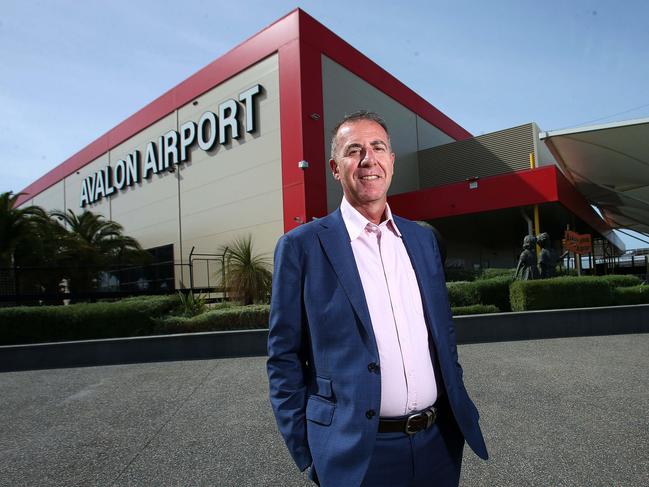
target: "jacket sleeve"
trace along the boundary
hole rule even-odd
[[[306,361],[308,357],[306,346],[306,319],[303,310],[302,287],[303,271],[300,258],[290,237],[286,235],[279,239],[275,252],[269,329],[267,370],[269,379],[269,396],[278,427],[295,462],[301,471],[305,470],[312,462],[307,440],[306,421],[305,416],[307,392],[306,383]]]
[[[452,358],[457,367],[460,378],[463,379],[463,370],[459,361],[456,339],[455,326],[452,317],[452,313],[447,299],[446,305],[448,308],[447,312],[449,316],[448,322],[449,324],[448,329]],[[442,281],[441,286],[446,290],[445,274],[444,269],[444,260],[442,257],[439,244],[439,235],[435,232],[431,232],[433,249],[442,272],[438,273]],[[446,295],[448,296],[447,290]]]

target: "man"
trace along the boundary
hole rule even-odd
[[[276,247],[270,322],[268,369],[271,401],[279,428],[293,458],[301,471],[310,466],[310,477],[324,487],[381,486],[458,486],[464,438],[478,455],[486,459],[488,455],[478,423],[478,413],[464,388],[438,246],[431,230],[392,215],[386,201],[395,163],[386,124],[375,113],[358,112],[344,118],[333,130],[330,165],[334,178],[341,183],[344,195],[340,208],[332,214],[294,229],[281,238]]]

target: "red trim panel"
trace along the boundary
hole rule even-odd
[[[283,206],[284,228],[285,232],[306,221],[304,172],[297,165],[303,158],[302,116],[300,62],[300,44],[298,38],[279,48],[279,79],[280,101],[281,153]]]
[[[303,158],[309,163],[309,167],[305,172],[305,214],[308,221],[313,217],[321,217],[327,215],[327,194],[326,185],[327,159],[324,136],[322,66],[320,51],[301,41],[300,48],[301,72],[302,127],[303,141]]]
[[[556,169],[552,167],[545,167],[532,170],[526,170],[478,179],[477,189],[469,189],[469,181],[428,188],[418,191],[390,196],[389,201],[392,210],[397,214],[415,220],[426,220],[528,205],[557,201]]]
[[[610,230],[609,225],[597,215],[584,198],[568,181],[555,166],[545,166],[536,169],[513,172],[479,179],[477,189],[469,189],[469,181],[428,188],[418,191],[390,196],[389,201],[392,210],[397,214],[413,220],[429,220],[446,217],[554,202],[558,202],[598,232],[603,233]]]

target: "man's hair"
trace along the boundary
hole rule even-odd
[[[387,144],[391,147],[389,130],[386,123],[383,118],[378,115],[377,113],[365,110],[360,110],[348,115],[347,115],[334,126],[331,133],[330,158],[335,160],[335,156],[337,148],[337,134],[340,127],[346,123],[364,120],[372,121],[380,125],[385,131],[388,137]]]

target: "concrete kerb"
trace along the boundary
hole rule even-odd
[[[266,355],[267,329],[250,330],[180,334],[155,336],[4,346],[0,346],[0,371],[8,371],[171,361]],[[635,305],[614,307],[503,313],[454,317],[458,343],[472,343],[634,333],[649,333],[649,305]]]
[[[458,343],[472,343],[506,341],[602,335],[641,333],[649,333],[649,304],[623,306],[534,311],[474,315],[454,318]]]

